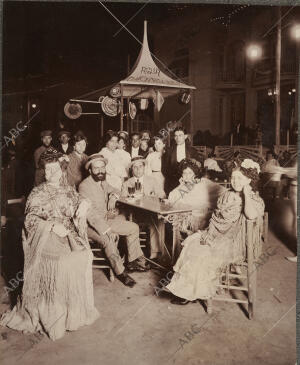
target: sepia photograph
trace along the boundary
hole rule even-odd
[[[293,365],[297,364],[298,324],[300,305],[297,301],[297,242],[298,126],[300,119],[300,0],[250,1],[171,0],[113,1],[32,1],[2,0],[1,7],[1,192],[0,361],[2,365]]]

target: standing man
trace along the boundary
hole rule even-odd
[[[128,151],[132,159],[133,158],[141,155],[140,142],[140,137],[139,133],[135,132],[134,131],[131,135],[130,142],[131,140],[131,144],[129,147]]]
[[[84,178],[84,168],[86,161],[87,163],[88,156],[84,153],[86,149],[87,143],[87,139],[82,131],[78,131],[74,136],[74,149],[72,153],[68,155],[69,163],[66,171],[67,173],[67,179],[69,184],[78,188],[78,186]]]
[[[43,168],[40,168],[39,164],[39,160],[42,153],[46,151],[51,145],[52,139],[52,131],[50,130],[45,130],[40,133],[42,144],[42,145],[35,150],[34,154],[35,174],[35,186],[36,186],[45,181],[44,170]]]
[[[59,142],[57,148],[58,151],[64,154],[68,155],[72,153],[73,152],[73,148],[71,144],[69,143],[71,134],[69,131],[63,130],[58,132],[58,138]]]
[[[128,188],[135,187],[135,194],[143,196],[151,196],[159,198],[165,198],[165,193],[163,190],[161,185],[157,183],[156,179],[153,177],[145,174],[145,160],[142,156],[138,156],[133,158],[131,163],[132,173],[133,177],[124,182],[122,186],[122,197],[128,197],[129,193]],[[158,227],[157,216],[151,216],[148,214],[144,215],[139,209],[135,215],[137,220],[144,223],[148,223],[150,231],[150,242],[151,254],[150,258],[153,259],[158,257],[161,250],[159,244],[159,236],[157,228]]]
[[[128,274],[128,272],[138,271],[143,272],[147,271],[149,267],[146,263],[140,246],[139,233],[139,228],[137,224],[127,221],[124,216],[119,214],[115,208],[115,204],[121,193],[109,185],[106,181],[106,168],[107,160],[100,154],[94,154],[89,157],[85,167],[91,174],[79,186],[79,193],[85,198],[89,199],[92,204],[87,216],[88,226],[88,237],[104,248],[107,257],[111,265],[119,280],[126,286],[133,287],[136,283]],[[118,249],[118,242],[115,235],[122,235],[126,237],[128,256],[128,261],[126,271]]]
[[[162,162],[162,174],[166,177],[165,186],[165,190],[167,195],[175,188],[179,185],[180,174],[179,169],[179,163],[184,159],[194,159],[200,162],[199,156],[197,152],[190,144],[187,140],[188,136],[184,127],[175,127],[174,134],[175,144],[172,145],[167,152],[166,157]]]

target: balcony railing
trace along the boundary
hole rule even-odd
[[[245,73],[237,73],[233,71],[219,71],[217,75],[217,81],[226,83],[230,83],[243,82],[245,79]]]

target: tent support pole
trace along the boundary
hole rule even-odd
[[[123,86],[121,83],[121,104],[120,119],[120,131],[124,130],[123,129],[123,116],[124,118],[123,111],[124,102],[123,95]]]
[[[129,115],[129,104],[130,98],[127,98],[127,110],[128,108],[127,112],[126,125],[126,129],[129,134],[129,120],[131,120],[130,116]]]

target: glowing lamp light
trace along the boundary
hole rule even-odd
[[[296,40],[300,40],[300,24],[295,24],[291,29],[291,31],[292,37],[296,39]]]
[[[31,105],[33,109],[34,109],[38,106],[34,103]]]
[[[296,91],[295,87],[294,89],[293,87],[292,92],[295,93]]]
[[[287,93],[290,95],[292,95],[292,92],[290,91]]]
[[[247,54],[250,59],[255,60],[260,58],[262,54],[262,48],[258,45],[250,45],[247,49]]]

